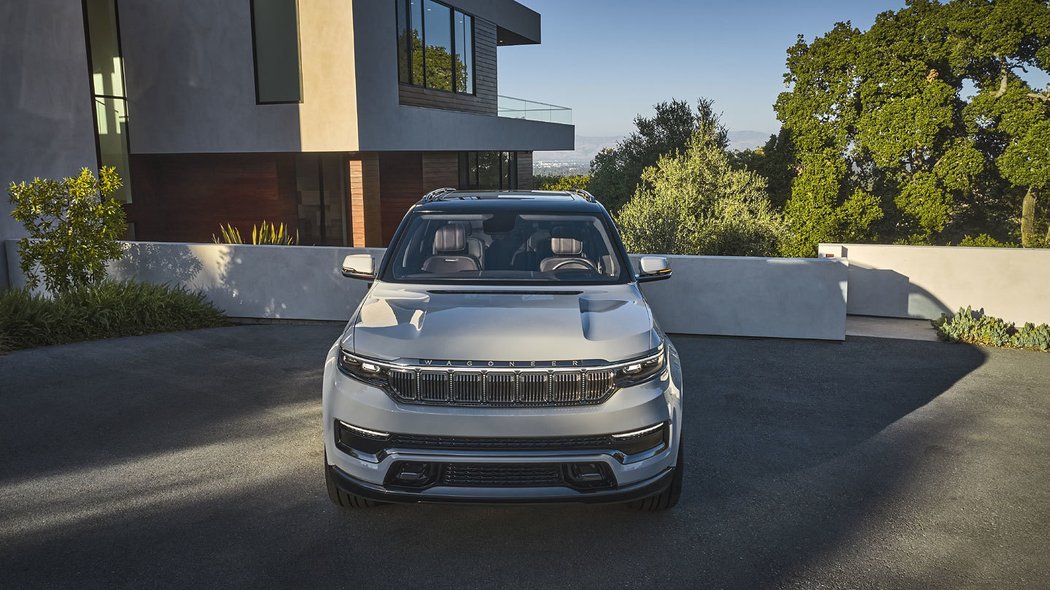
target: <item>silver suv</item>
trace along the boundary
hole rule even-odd
[[[384,502],[630,502],[644,510],[663,510],[676,505],[682,489],[682,384],[680,363],[674,347],[656,323],[639,289],[639,282],[668,279],[671,274],[666,258],[642,257],[636,274],[607,211],[589,193],[532,191],[491,192],[442,189],[428,194],[406,214],[377,270],[371,255],[348,255],[342,274],[373,283],[328,356],[324,370],[323,405],[326,483],[331,500],[339,506],[361,508]]]

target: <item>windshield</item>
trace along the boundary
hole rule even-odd
[[[630,279],[624,260],[615,247],[602,220],[592,214],[524,214],[509,212],[488,213],[425,213],[412,215],[393,250],[383,280],[409,282],[443,282],[447,281],[484,282],[608,283],[626,282]]]

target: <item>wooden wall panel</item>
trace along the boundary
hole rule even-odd
[[[405,84],[399,84],[399,103],[405,105],[454,110],[496,115],[498,110],[497,66],[497,33],[495,24],[475,17],[475,95],[455,93],[431,89]]]
[[[422,172],[422,154],[418,152],[386,152],[379,155],[380,176],[382,180],[380,191],[381,197],[382,236],[384,246],[388,244],[400,222],[409,208],[425,194]]]
[[[518,166],[518,188],[524,190],[531,190],[535,188],[533,169],[533,152],[517,152]]]
[[[459,184],[458,152],[423,152],[422,157],[422,178],[424,193],[439,188],[449,187],[458,188]]]
[[[277,223],[284,222],[293,233],[297,225],[297,194],[294,154],[152,154],[130,156],[133,203],[127,206],[128,221],[135,224],[136,239],[151,241],[210,242],[221,225],[234,224],[247,239],[253,226],[264,220]]]
[[[352,243],[354,247],[381,247],[386,245],[382,235],[382,222],[380,193],[381,179],[378,154],[363,153],[350,158],[348,165],[350,212]]]

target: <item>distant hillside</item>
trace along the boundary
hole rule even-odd
[[[534,156],[534,170],[540,174],[578,174],[588,172],[590,163],[598,152],[607,147],[615,147],[616,143],[621,140],[624,136],[575,136],[575,143],[576,149],[572,151],[554,151],[536,152]],[[771,133],[751,130],[729,131],[730,148],[734,150],[754,149],[765,144]]]

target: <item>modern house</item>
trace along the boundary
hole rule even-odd
[[[287,223],[304,244],[384,246],[408,206],[435,187],[531,188],[533,151],[573,149],[574,133],[569,109],[503,97],[498,95],[497,62],[501,46],[540,43],[540,15],[512,0],[11,0],[0,7],[0,182],[71,175],[82,167],[115,166],[127,182],[123,191],[131,238],[150,241],[209,241],[223,223],[248,228],[262,220]],[[20,231],[3,209],[0,239],[20,237]]]

